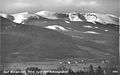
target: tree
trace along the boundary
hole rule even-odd
[[[96,75],[104,75],[104,71],[103,71],[102,67],[98,66],[98,68],[96,70]]]
[[[63,66],[59,66],[57,69],[57,70],[62,71],[67,71],[68,70],[65,66],[61,65]]]
[[[89,67],[89,75],[95,75],[95,73],[93,69],[93,66],[91,64]]]
[[[26,73],[31,74],[36,74],[34,73],[39,74],[39,73],[41,70],[37,67],[29,67],[26,69]]]
[[[69,75],[74,75],[75,73],[71,70],[73,69],[69,69],[68,74]]]

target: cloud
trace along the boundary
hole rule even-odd
[[[17,2],[12,4],[14,5],[12,6],[17,7],[21,7],[19,8],[24,7],[29,7],[33,5],[29,3]]]
[[[63,5],[76,6],[89,6],[87,7],[92,6],[100,6],[100,3],[94,0],[54,0],[57,2]]]
[[[76,6],[100,6],[100,4],[96,1],[80,1],[76,3]]]
[[[34,5],[34,3],[29,1],[30,0],[13,0],[5,2],[6,5],[4,6],[8,9],[15,9],[26,8],[30,7]]]
[[[66,3],[68,4],[73,2],[75,0],[56,0],[57,2]]]
[[[87,4],[89,5],[96,6],[100,6],[100,4],[99,3],[95,1],[92,1]]]
[[[71,11],[78,10],[89,12],[97,12],[104,13],[109,12],[109,14],[113,13],[118,14],[118,10],[119,10],[118,6],[119,4],[119,0],[0,0],[0,9],[1,9],[0,11],[5,11],[5,12],[9,11],[14,12],[14,11],[18,12],[16,10],[20,11],[23,10],[35,11],[36,10],[54,10],[59,11],[57,10],[62,11],[69,11],[67,12]],[[101,10],[98,9],[100,6]]]
[[[97,1],[93,0],[13,0],[5,2],[6,4],[7,2],[6,7],[8,8],[12,8],[10,7],[14,8],[18,8],[16,7],[20,8],[33,7],[39,7],[37,6],[44,7],[62,7],[66,6],[77,7],[84,6],[88,7],[93,6],[98,6],[101,4]]]

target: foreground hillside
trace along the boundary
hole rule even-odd
[[[27,61],[41,61],[40,58],[66,58],[71,56],[75,57],[84,56],[88,54],[89,53],[83,52],[85,55],[78,55],[82,53],[81,52],[80,50],[71,39],[72,39],[71,37],[67,36],[56,31],[55,31],[41,27],[25,25],[17,24],[10,21],[4,18],[1,18],[2,22],[1,27],[2,27],[2,31],[1,33],[2,37],[1,38],[2,52],[3,56],[2,54],[3,61],[11,62],[20,61],[20,62]],[[87,55],[86,57],[88,57]]]
[[[118,42],[119,32],[118,34],[119,27],[118,25],[110,24],[105,24],[105,25],[98,22],[94,23],[96,24],[89,22],[76,22],[70,21],[58,20],[54,20],[48,19],[44,20],[41,18],[37,19],[33,18],[30,18],[24,22],[25,24],[32,25],[34,24],[36,26],[42,26],[42,27],[57,31],[64,34],[69,36],[73,38],[71,39],[78,44],[77,45],[79,48],[85,50],[83,51],[87,51],[94,55],[98,58],[100,57],[101,59],[101,57],[106,59],[107,57],[109,58],[114,57],[114,53],[115,55],[117,54],[119,50],[118,49]]]
[[[2,30],[1,35],[2,59],[3,62],[16,62],[41,61],[45,59],[43,58],[54,59],[58,59],[77,58],[87,58],[91,59],[102,60],[116,58],[116,56],[118,48],[118,38],[117,40],[118,34],[117,27],[105,26],[100,25],[102,24],[95,24],[87,22],[83,23],[84,22],[70,22],[70,24],[63,22],[65,21],[57,20],[47,20],[47,22],[40,23],[42,22],[38,20],[27,20],[25,23],[27,24],[18,24],[11,21],[5,18],[1,17],[1,26]],[[57,28],[55,30],[50,28],[49,26],[55,26],[56,24]],[[100,29],[95,29],[87,28],[90,26],[94,28],[94,27],[98,27]],[[65,31],[59,28],[60,27],[62,27],[66,29]],[[104,31],[107,30],[109,31]]]

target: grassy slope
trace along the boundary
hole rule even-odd
[[[75,45],[75,44],[72,40],[72,38],[59,32],[44,28],[39,26],[40,27],[27,25],[22,25],[13,23],[10,21],[6,19],[2,18],[2,25],[1,23],[2,31],[2,39],[1,43],[2,49],[2,56],[3,62],[10,62],[33,61],[42,61],[39,59],[44,58],[56,58],[61,59],[61,58],[78,57],[92,57],[92,55],[85,51],[81,51],[81,49]]]

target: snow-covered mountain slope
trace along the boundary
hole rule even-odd
[[[12,21],[14,20],[14,17],[13,16],[8,14],[0,13],[0,16],[8,19]]]
[[[50,19],[60,19],[64,20],[77,21],[85,22],[85,21],[94,23],[97,22],[98,22],[102,24],[113,24],[118,25],[119,23],[119,18],[115,16],[110,14],[106,14],[94,13],[83,13],[75,12],[67,13],[63,14],[65,13],[61,13],[46,11],[41,11],[36,13],[34,14],[36,14],[43,17]]]
[[[106,14],[92,13],[87,13],[84,15],[87,21],[90,22],[94,22],[92,23],[98,22],[104,24],[113,24],[118,25],[119,23],[119,19],[117,17],[110,15]]]
[[[67,14],[69,15],[69,20],[72,21],[78,21],[85,22],[85,21],[94,23],[97,22],[98,22],[102,24],[113,24],[118,25],[119,23],[119,18],[115,16],[110,14],[106,14],[94,13],[84,13],[75,12]]]
[[[41,11],[33,14],[27,13],[29,12],[25,12],[14,14],[9,15],[7,14],[0,14],[0,16],[7,18],[9,17],[13,17],[14,18],[13,22],[18,23],[22,23],[29,18],[35,18],[39,19],[39,17],[40,17],[52,20],[66,20],[64,21],[68,20],[66,21],[72,21],[77,22],[75,21],[86,22],[90,22],[94,23],[98,22],[102,24],[112,24],[119,25],[119,18],[115,16],[110,14],[106,14],[94,13],[84,13],[76,12],[66,13],[62,13],[47,11]]]
[[[3,13],[0,13],[0,16],[6,18],[8,17],[8,15]]]
[[[78,13],[77,15],[74,11],[73,13],[69,13],[69,17],[70,21],[81,21],[83,20],[78,17]]]
[[[38,18],[40,17],[34,14],[31,14],[27,12],[23,12],[21,13],[13,14],[11,15],[15,17],[14,18],[13,22],[17,23],[21,23],[24,24],[24,21],[28,19],[29,18]]]
[[[28,14],[28,12],[23,12],[21,13],[13,14],[13,15],[15,19],[12,21],[16,23],[21,23],[26,19],[28,19],[24,16]]]
[[[36,14],[43,17],[50,19],[59,19],[55,16],[56,12],[46,11],[41,11],[36,13],[34,14]]]

